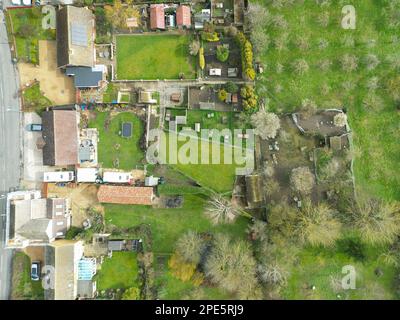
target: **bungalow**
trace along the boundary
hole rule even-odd
[[[150,6],[150,28],[153,30],[160,29],[164,30],[165,28],[165,18],[164,5],[160,4],[154,4]]]
[[[49,277],[48,281],[53,285],[45,289],[44,295],[46,300],[75,300],[78,295],[79,261],[80,262],[83,256],[84,248],[82,241],[59,240],[45,247],[45,266],[52,267],[53,271],[44,276],[46,281],[46,277]]]
[[[177,8],[176,13],[176,18],[178,27],[180,26],[190,28],[191,24],[191,11],[189,6],[183,5],[181,5]]]
[[[78,135],[79,113],[74,110],[51,110],[43,113],[42,118],[42,128],[43,126],[42,136],[44,141],[43,154],[43,161],[44,165],[53,166],[65,166],[78,164]]]
[[[96,65],[93,67],[88,67],[66,66],[66,75],[74,78],[74,83],[75,87],[80,89],[97,88],[102,86],[102,83],[105,83],[106,79],[107,70],[106,66],[102,65]]]
[[[154,193],[152,187],[138,187],[122,186],[102,185],[99,189],[97,195],[99,202],[104,203],[124,204],[145,205],[152,205],[155,198]]]
[[[56,20],[57,60],[57,66],[60,68],[65,68],[68,66],[94,67],[95,63],[95,51],[94,47],[95,31],[95,19],[91,10],[87,8],[68,6],[63,7],[57,11]]]

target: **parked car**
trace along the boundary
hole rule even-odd
[[[31,131],[38,132],[38,131],[42,131],[42,125],[40,124],[32,124],[29,126],[29,130]]]
[[[40,279],[40,262],[35,261],[37,262],[32,262],[31,267],[31,280],[34,281],[39,281]]]

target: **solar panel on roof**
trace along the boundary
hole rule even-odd
[[[83,46],[87,46],[88,42],[87,35],[87,29],[86,25],[76,24],[72,24],[71,27],[71,41],[73,45]]]

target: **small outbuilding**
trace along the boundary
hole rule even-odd
[[[152,4],[150,8],[150,28],[153,30],[160,29],[164,30],[165,28],[165,18],[164,5],[162,4]]]
[[[179,26],[190,27],[191,25],[191,11],[189,6],[185,5],[182,5],[177,8],[176,15],[177,25]]]

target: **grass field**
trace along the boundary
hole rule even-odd
[[[273,23],[266,27],[265,31],[270,40],[270,45],[260,57],[267,68],[257,83],[259,95],[270,97],[270,109],[279,112],[289,112],[298,108],[304,99],[312,99],[321,108],[346,108],[355,143],[355,166],[356,186],[358,190],[390,200],[400,200],[400,177],[398,170],[400,147],[399,141],[400,135],[399,125],[400,114],[396,109],[399,98],[389,94],[399,90],[393,88],[393,83],[399,85],[398,73],[400,65],[399,59],[400,42],[397,31],[389,26],[383,15],[383,9],[390,1],[379,0],[349,1],[328,1],[322,6],[311,0],[306,0],[303,4],[298,2],[279,8],[269,5],[268,9],[278,23]],[[287,286],[282,293],[283,297],[289,299],[337,299],[337,293],[332,288],[331,277],[342,278],[341,269],[344,265],[350,264],[355,266],[357,274],[357,290],[339,293],[341,298],[358,299],[394,298],[393,282],[395,277],[395,269],[384,265],[379,258],[384,249],[366,247],[365,260],[359,261],[343,252],[339,245],[330,249],[316,248],[306,248],[301,251],[297,263],[288,270],[290,274]],[[355,30],[344,30],[341,26],[343,5],[355,5],[357,24]],[[298,59],[304,59],[309,69],[302,73],[297,72],[294,63]],[[345,54],[356,58],[350,67],[343,68]],[[374,272],[378,266],[383,272],[382,277],[377,277]],[[315,291],[308,289],[313,285],[317,286]],[[252,0],[264,5],[266,1]],[[328,17],[328,24],[320,23]]]
[[[183,73],[186,79],[195,79],[195,60],[190,56],[188,51],[189,37],[185,36],[165,35],[147,35],[145,36],[117,36],[117,78],[127,80],[137,80],[142,79],[146,80],[157,79],[179,79],[180,74]]]
[[[112,258],[106,258],[104,262],[101,267],[101,269],[96,276],[97,282],[98,290],[125,288],[136,287],[137,285],[138,270],[137,259],[136,254],[131,252],[113,252]]]
[[[240,218],[233,224],[229,224],[213,226],[204,213],[205,197],[201,195],[187,194],[184,198],[184,204],[182,208],[172,209],[156,209],[146,206],[129,206],[108,204],[104,205],[106,214],[105,216],[106,222],[117,226],[126,228],[142,224],[149,224],[152,231],[152,237],[154,252],[167,253],[171,253],[177,239],[188,230],[195,230],[201,232],[227,232],[232,234],[236,237],[245,237],[245,229],[248,221],[244,218]]]
[[[19,59],[36,64],[39,60],[38,59],[39,52],[38,45],[38,40],[55,40],[55,30],[44,30],[42,27],[42,20],[43,16],[39,8],[20,8],[22,9],[8,11],[12,20],[13,28],[15,34],[17,55]],[[19,32],[22,25],[29,25],[32,30],[32,36],[26,37],[22,36]]]
[[[41,281],[31,281],[31,277],[30,273],[31,267],[31,262],[29,256],[21,252],[17,252],[13,259],[13,263],[12,267],[13,271],[12,281],[11,298],[13,300],[25,299],[42,300],[44,299],[44,292]]]
[[[303,99],[312,99],[322,108],[343,107],[347,109],[351,126],[354,132],[354,140],[357,152],[355,164],[356,183],[358,188],[387,199],[400,199],[400,176],[397,171],[400,151],[400,131],[398,126],[400,114],[396,109],[399,98],[390,95],[395,90],[389,89],[391,81],[399,86],[398,77],[400,42],[396,29],[390,28],[383,14],[383,9],[390,1],[379,0],[346,1],[346,5],[354,5],[356,10],[357,24],[355,30],[344,30],[341,26],[343,1],[328,1],[329,5],[321,6],[310,0],[306,0],[303,4],[288,5],[283,8],[267,7],[272,15],[282,17],[288,23],[286,27],[269,26],[266,31],[271,43],[261,58],[267,68],[258,85],[260,95],[267,94],[271,100],[271,109],[283,112],[291,111],[297,108]],[[355,56],[357,68],[352,71],[344,70],[342,66],[343,57],[347,54]],[[298,59],[305,59],[310,69],[302,75],[295,73],[293,63]],[[326,28],[318,22],[324,14],[329,16],[329,23]],[[376,66],[367,59],[370,54],[375,55],[380,63]],[[321,67],[324,61],[328,63],[326,68]],[[264,1],[253,0],[264,4]]]
[[[178,153],[177,164],[173,161],[170,155],[169,144],[169,138],[172,133],[166,134],[167,142],[162,141],[161,144],[165,145],[166,157],[167,163],[182,173],[196,182],[203,187],[221,193],[233,191],[232,190],[236,174],[236,169],[241,167],[243,165],[232,163],[224,164],[224,158],[226,150],[223,144],[219,144],[210,140],[209,147],[209,164],[204,164],[201,158],[202,154],[201,146],[202,146],[200,141],[198,141],[198,156],[197,163],[184,163],[180,157],[184,153],[182,147],[182,146],[186,145],[186,141],[178,141]],[[217,165],[212,163],[214,152],[212,152],[213,146],[219,147],[219,154],[220,160]],[[186,152],[184,157],[188,157],[189,152]],[[192,160],[196,160],[195,156]]]
[[[283,292],[283,297],[287,299],[350,299],[354,300],[377,299],[396,299],[393,288],[393,279],[396,274],[396,268],[385,265],[380,257],[383,248],[377,247],[365,246],[362,252],[363,258],[353,256],[343,248],[345,246],[340,244],[333,249],[311,248],[313,247],[306,248],[300,253],[298,265],[291,272],[286,289]],[[347,265],[354,266],[356,274],[356,289],[344,290],[340,289],[341,279],[348,273],[342,273],[342,268]],[[375,272],[378,268],[383,272],[379,277]],[[315,286],[316,290],[310,290],[311,286]]]
[[[120,113],[111,117],[111,122],[107,130],[105,127],[105,123],[110,115],[108,112],[96,112],[96,117],[89,122],[89,127],[96,128],[99,130],[98,161],[105,168],[113,168],[115,159],[119,159],[119,169],[129,170],[135,168],[135,165],[140,164],[142,159],[144,158],[144,154],[139,146],[139,142],[144,130],[144,126],[142,122],[135,114],[127,112]],[[132,122],[133,126],[132,138],[122,138],[119,134],[123,122]]]

